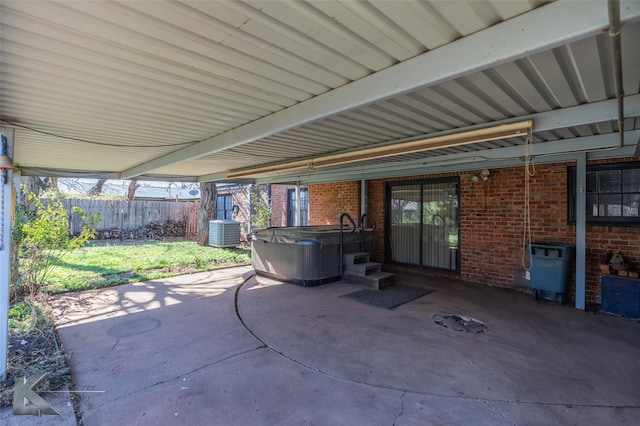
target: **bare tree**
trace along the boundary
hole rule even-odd
[[[134,200],[136,191],[140,186],[141,185],[136,182],[138,181],[134,179],[132,180],[131,180],[128,187],[127,196],[128,200],[130,201]]]
[[[200,208],[198,214],[198,228],[197,243],[202,246],[208,245],[209,235],[209,220],[215,220],[217,216],[217,190],[215,182],[201,182],[200,185],[201,198],[200,203]]]
[[[58,191],[58,177],[47,177],[49,178],[44,178],[44,181],[47,186],[48,189],[53,189],[54,191]]]
[[[44,177],[27,176],[23,176],[21,179],[21,184],[25,186],[28,192],[38,195],[42,192],[51,189],[58,190],[58,178]]]
[[[61,178],[60,182],[62,183],[64,187],[68,188],[69,190],[81,193],[84,191],[84,186],[79,178]]]
[[[98,195],[102,193],[104,184],[105,183],[107,179],[98,179],[94,186],[90,189],[88,195]]]

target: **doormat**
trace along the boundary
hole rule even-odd
[[[368,305],[388,309],[393,309],[403,304],[428,294],[434,291],[433,289],[425,289],[396,284],[379,290],[373,290],[367,289],[359,290],[355,292],[340,296],[346,298]]]

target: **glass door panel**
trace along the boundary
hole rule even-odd
[[[456,270],[458,262],[458,202],[457,185],[452,183],[423,184],[422,195],[422,266],[445,269]]]
[[[390,203],[388,207],[389,221],[388,239],[390,252],[389,259],[393,262],[451,270],[459,270],[459,198],[459,181],[440,181],[431,182],[427,181],[407,184],[403,183],[390,185]]]
[[[390,217],[390,227],[389,232],[391,256],[391,261],[396,262],[417,265],[420,263],[420,213],[421,197],[420,184],[415,185],[399,185],[393,186],[391,190]]]

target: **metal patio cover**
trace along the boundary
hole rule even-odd
[[[319,182],[522,164],[524,136],[315,168],[250,173],[256,167],[305,160],[382,145],[532,118],[534,122],[533,139],[534,154],[550,160],[570,159],[574,152],[589,150],[602,155],[621,156],[633,155],[640,133],[640,1],[621,1],[625,147],[609,151],[619,143],[614,61],[607,1],[504,1],[500,0],[400,1],[0,1],[0,125],[14,131],[14,161],[25,175],[216,181],[228,181],[227,173],[249,170],[238,182]]]

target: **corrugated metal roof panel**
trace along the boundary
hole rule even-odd
[[[485,32],[523,13],[527,19],[534,9],[552,8],[564,11],[596,9],[601,3],[578,5],[567,2],[526,1],[506,2],[496,0],[443,2],[316,1],[152,2],[58,2],[5,0],[1,4],[1,69],[0,115],[5,124],[16,123],[16,162],[38,169],[124,171],[177,151],[192,143],[222,136],[221,142],[201,152],[197,144],[189,148],[193,158],[146,172],[150,174],[203,175],[349,150],[548,111],[614,98],[612,52],[607,33],[571,40],[558,38],[552,49],[537,50],[535,35],[524,34],[535,53],[458,77],[441,80],[429,87],[399,94],[290,129],[277,123],[263,135],[240,146],[233,146],[234,138],[241,138],[246,126],[293,107],[316,108],[317,104],[305,102],[421,55]],[[622,13],[637,13],[623,28],[625,93],[631,95],[639,93],[640,55],[634,43],[640,36],[636,4],[626,3]],[[534,134],[535,143],[614,132],[614,124],[596,119],[593,124],[547,130]],[[408,155],[406,159],[506,148],[523,142],[506,140]],[[514,34],[497,32],[496,45],[506,45]],[[461,50],[451,54],[451,63],[470,52]],[[475,48],[489,51],[496,46],[480,45]],[[379,162],[402,161],[404,156]]]

